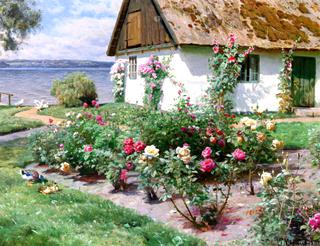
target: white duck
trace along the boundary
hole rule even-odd
[[[41,100],[34,100],[35,107],[37,110],[41,110],[49,107],[48,102],[46,102],[43,100],[39,101]]]
[[[19,107],[23,106],[23,105],[25,101],[26,100],[22,99],[21,100],[17,102],[13,105],[17,106],[15,107]]]

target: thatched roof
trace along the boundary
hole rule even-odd
[[[268,49],[291,48],[295,40],[299,37],[301,40],[297,48],[309,50],[320,50],[320,4],[319,0],[218,0],[151,0],[155,4],[173,38],[175,44],[180,45],[192,44],[195,45],[212,45],[215,40],[219,43],[223,44],[230,33],[236,34],[239,44],[243,46],[254,46],[259,48]],[[129,0],[124,1],[119,18],[124,16]],[[117,36],[113,34],[113,46],[117,40]],[[116,24],[122,26],[121,21]]]

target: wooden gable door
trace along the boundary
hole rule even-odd
[[[128,14],[127,29],[127,46],[129,47],[133,47],[141,45],[142,36],[141,25],[141,11],[137,11],[137,12],[130,13]]]
[[[315,58],[309,57],[294,57],[293,63],[292,84],[292,93],[294,101],[294,106],[299,107],[315,107],[315,88],[316,66],[316,62]]]

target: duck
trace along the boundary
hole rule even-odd
[[[26,180],[27,181],[31,181],[39,183],[43,183],[47,182],[46,178],[42,175],[40,175],[37,171],[29,170],[21,170],[20,174],[21,174],[22,179]]]
[[[25,101],[26,100],[22,99],[20,100],[14,104],[16,107],[20,107],[23,106],[23,105]]]

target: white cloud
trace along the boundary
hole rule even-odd
[[[106,49],[110,39],[114,27],[115,19],[111,14],[114,11],[116,15],[122,2],[118,0],[105,1],[107,0],[85,1],[85,5],[80,5],[84,1],[73,0],[74,4],[79,4],[79,7],[77,11],[79,15],[76,16],[70,15],[64,18],[58,15],[52,21],[52,25],[49,30],[37,33],[29,37],[19,51],[15,53],[11,52],[6,53],[4,57],[0,55],[0,58],[11,59],[78,59],[101,60],[111,60],[106,55]],[[99,13],[104,13],[105,17],[96,18],[83,16],[83,11]],[[54,0],[57,9],[52,11],[58,11],[59,9],[58,0]],[[102,7],[104,4],[104,10]]]
[[[80,15],[84,13],[103,14],[107,14],[111,16],[116,16],[120,8],[122,1],[118,0],[73,0],[72,13],[76,15]]]

